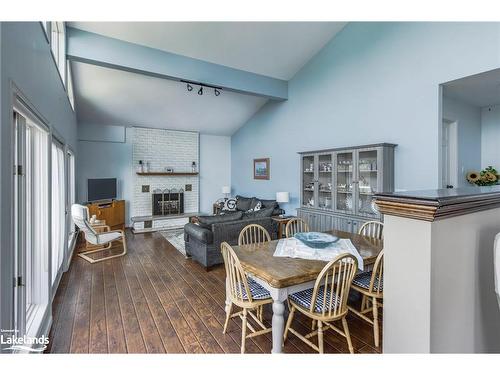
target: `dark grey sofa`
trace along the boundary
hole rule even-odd
[[[199,217],[200,223],[198,224],[189,223],[184,226],[184,234],[186,253],[202,265],[207,269],[213,266],[223,263],[222,254],[220,248],[221,243],[225,241],[232,245],[237,245],[239,234],[244,227],[250,224],[258,224],[264,227],[270,234],[273,240],[277,238],[277,223],[270,217],[283,213],[275,201],[270,200],[264,201],[267,205],[263,206],[261,210],[253,213],[248,211],[248,200],[257,199],[253,198],[237,197],[240,204],[240,209],[235,212],[227,212],[222,215],[211,216],[207,217]]]

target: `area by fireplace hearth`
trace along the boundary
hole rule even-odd
[[[184,189],[169,189],[161,190],[157,189],[153,191],[152,198],[152,212],[154,216],[178,215],[184,213]]]

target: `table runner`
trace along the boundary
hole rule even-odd
[[[291,237],[293,238],[285,238],[279,240],[274,253],[273,256],[278,257],[283,257],[298,258],[312,260],[330,261],[341,254],[348,253],[354,256],[358,260],[358,269],[363,270],[363,259],[356,248],[349,239],[341,239],[325,248],[313,248],[308,246],[298,239]]]

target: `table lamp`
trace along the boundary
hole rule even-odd
[[[288,203],[289,201],[289,192],[277,192],[276,195],[276,201],[279,203]],[[279,216],[281,217],[285,216],[283,214]]]
[[[228,199],[231,192],[231,187],[229,186],[223,186],[222,188],[222,192],[225,196],[225,200],[227,200]]]

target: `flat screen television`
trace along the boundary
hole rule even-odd
[[[116,178],[101,178],[97,179],[88,179],[88,187],[87,191],[88,195],[87,199],[89,202],[109,200],[115,199],[117,195],[117,185]]]

